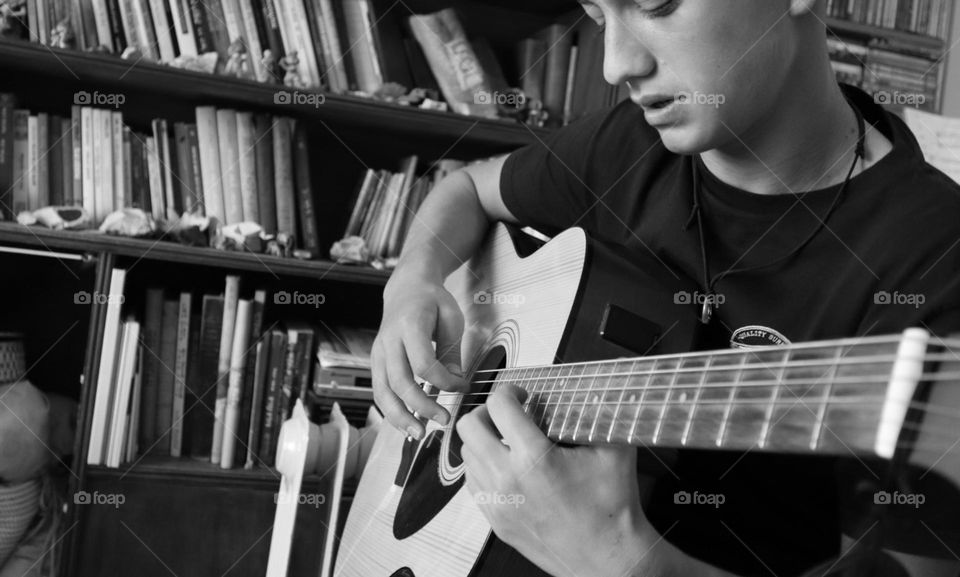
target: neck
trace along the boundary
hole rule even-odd
[[[840,89],[824,55],[824,62],[817,61],[806,74],[803,70],[791,75],[792,80],[777,99],[777,105],[727,145],[702,154],[703,162],[713,174],[729,185],[758,194],[789,194],[824,188],[842,183],[846,177],[854,158],[858,131],[856,116]]]

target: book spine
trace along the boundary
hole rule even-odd
[[[244,377],[251,318],[251,301],[247,299],[240,299],[237,306],[236,321],[232,342],[228,380],[228,388],[224,421],[224,429],[220,463],[220,468],[227,469],[232,468],[236,455],[236,442],[240,433],[238,430],[240,407],[244,386]]]
[[[277,439],[279,429],[280,409],[282,402],[282,385],[287,347],[286,336],[280,331],[273,331],[271,334],[267,383],[265,390],[265,400],[264,404],[260,445],[261,458],[266,466],[273,466],[275,460]]]
[[[334,91],[333,80],[328,72],[328,63],[332,62],[330,58],[329,40],[323,32],[323,26],[320,20],[319,8],[313,0],[301,0],[301,7],[306,17],[300,28],[306,32],[306,39],[314,50],[317,66],[317,87],[323,90]]]
[[[316,57],[309,33],[306,14],[301,0],[275,0],[275,4],[286,33],[287,53],[297,50],[300,64],[299,70],[300,76],[306,85],[312,87],[319,87],[320,83]]]
[[[375,52],[373,36],[369,26],[369,6],[365,0],[344,0],[342,4],[343,16],[348,37],[347,43],[353,48],[349,52],[359,89],[365,93],[373,94],[383,85],[383,78]]]
[[[158,48],[160,59],[165,62],[172,62],[176,57],[176,52],[170,19],[167,14],[167,4],[165,0],[149,0],[149,8],[152,18],[153,26]]]
[[[132,0],[133,13],[135,19],[137,34],[139,41],[138,47],[145,59],[152,61],[158,61],[160,56],[157,40],[148,3],[151,0]]]
[[[254,3],[260,7],[262,12],[265,32],[264,37],[269,48],[278,60],[283,57],[285,53],[283,40],[281,35],[280,22],[274,4],[272,0],[254,0]]]
[[[257,290],[251,304],[248,343],[245,353],[246,357],[244,362],[243,383],[243,392],[241,397],[239,417],[236,429],[237,439],[243,443],[244,449],[236,451],[236,459],[235,464],[242,468],[246,461],[251,426],[250,413],[253,400],[256,363],[256,357],[252,352],[261,335],[266,295],[266,290]]]
[[[176,345],[173,392],[171,410],[171,423],[170,454],[174,457],[180,457],[182,453],[183,437],[183,422],[186,384],[187,380],[187,369],[189,358],[189,346],[191,311],[191,295],[188,291],[180,294],[178,322],[176,334]]]
[[[39,208],[39,180],[38,159],[40,155],[39,144],[40,140],[38,122],[38,117],[35,115],[30,115],[28,121],[27,129],[28,151],[27,166],[25,176],[27,180],[27,209],[32,211]]]
[[[271,118],[267,115],[256,115],[254,118],[256,143],[255,147],[258,209],[259,221],[265,233],[271,235],[275,235],[277,231],[277,219],[276,196],[274,188],[273,137],[271,125]]]
[[[37,195],[35,209],[41,208],[50,205],[50,182],[51,178],[50,155],[50,116],[44,112],[37,114],[37,130],[38,140],[36,150],[36,162],[34,170],[37,180]]]
[[[72,117],[61,117],[60,136],[60,150],[61,178],[57,186],[60,188],[63,205],[69,206],[74,204],[73,189],[73,138]]]
[[[276,206],[277,214],[277,234],[296,235],[296,222],[292,144],[291,124],[293,120],[282,117],[275,117],[273,125],[273,147]]]
[[[124,151],[124,127],[122,113],[118,111],[111,112],[112,128],[112,139],[113,149],[112,153],[113,163],[114,195],[114,207],[119,210],[128,206],[127,202],[128,192],[126,189],[126,167]]]
[[[250,112],[240,112],[236,113],[237,127],[238,171],[239,179],[239,186],[243,219],[248,222],[260,223],[257,181],[256,150],[256,132],[254,124],[254,115]]]
[[[361,223],[363,215],[372,195],[372,191],[374,187],[377,174],[375,170],[368,168],[365,173],[363,178],[360,183],[355,199],[352,211],[344,235],[345,237],[354,236],[359,233]]]
[[[12,203],[14,215],[29,209],[29,198],[27,181],[29,177],[29,111],[24,109],[15,109],[13,115],[14,145],[13,152],[13,180]]]
[[[295,163],[296,185],[298,200],[301,231],[302,248],[310,253],[310,258],[318,258],[320,254],[319,234],[317,228],[317,218],[310,175],[310,156],[305,128],[300,124],[295,131]]]
[[[204,216],[216,218],[221,224],[225,223],[224,195],[220,173],[219,134],[216,108],[209,106],[201,106],[196,109],[197,130],[203,192]]]
[[[105,47],[110,52],[115,52],[117,47],[113,46],[112,37],[112,32],[110,28],[109,14],[106,0],[92,0],[93,12],[96,25],[97,36],[99,39],[99,45]]]
[[[298,383],[298,398],[305,403],[311,387],[312,379],[312,369],[315,363],[314,333],[312,329],[307,329],[302,332],[298,340],[298,345],[301,350],[301,354],[298,359],[297,375]]]
[[[107,9],[113,45],[117,54],[122,54],[127,46],[126,40],[124,35],[123,22],[122,16],[119,7],[121,0],[107,0]]]
[[[101,345],[93,413],[91,423],[87,459],[89,465],[99,465],[104,463],[106,444],[108,433],[109,409],[112,403],[113,386],[112,381],[120,336],[121,320],[120,322],[121,304],[127,270],[113,268],[108,292],[111,297],[108,301],[104,325],[105,329]]]
[[[77,205],[83,205],[84,196],[83,187],[83,152],[84,148],[82,130],[82,107],[74,104],[71,108],[72,148],[72,162],[73,164],[72,175],[73,180],[72,185],[72,204]]]
[[[145,143],[138,134],[130,139],[131,149],[131,156],[129,165],[129,169],[131,186],[131,196],[130,207],[139,208],[152,215],[149,200],[149,185],[145,175],[143,159],[144,155]]]
[[[191,435],[189,440],[191,457],[211,461],[213,432],[215,423],[214,418],[219,375],[218,370],[222,332],[224,304],[224,295],[205,295],[203,299],[197,378],[195,390],[201,404],[189,413],[189,427]]]
[[[12,219],[16,216],[13,209],[14,165],[14,111],[17,101],[12,93],[0,93],[0,219]]]
[[[163,309],[163,290],[158,288],[147,289],[144,313],[144,321],[142,329],[143,346],[146,353],[143,358],[142,398],[139,439],[139,444],[149,451],[156,441],[156,407],[159,390],[160,367],[159,363],[161,330]]]
[[[174,144],[176,163],[172,180],[179,183],[180,197],[179,202],[185,212],[192,212],[193,202],[193,194],[192,171],[186,122],[175,122],[173,127],[174,139]]]
[[[168,7],[173,26],[173,32],[177,47],[179,56],[194,57],[198,56],[197,45],[194,33],[193,25],[190,16],[189,0],[168,0]]]
[[[157,141],[155,137],[151,136],[146,139],[147,170],[147,176],[150,193],[151,209],[151,214],[155,220],[163,220],[165,211],[161,170],[160,167],[160,158]]]
[[[237,310],[239,298],[239,277],[234,275],[227,275],[225,285],[223,323],[219,351],[218,374],[212,445],[211,450],[211,462],[219,465],[222,453],[224,434],[224,424],[226,415],[232,348],[237,318]]]
[[[161,162],[165,208],[166,206],[165,217],[171,220],[176,220],[179,215],[176,207],[180,204],[179,194],[173,176],[173,167],[176,162],[171,149],[171,138],[169,132],[167,121],[164,119],[160,119],[159,126],[159,132],[157,139]]]
[[[264,409],[264,394],[268,372],[270,341],[268,337],[259,340],[256,345],[254,374],[252,382],[253,388],[251,399],[249,417],[249,428],[247,438],[247,450],[246,457],[243,467],[247,470],[253,469],[260,458],[260,442],[262,427],[262,420]]]
[[[322,33],[326,39],[330,55],[325,54],[326,72],[332,78],[331,89],[336,92],[345,92],[349,90],[349,84],[344,59],[343,46],[337,25],[335,12],[331,0],[319,0],[319,9],[322,29]]]
[[[218,140],[220,155],[220,163],[226,224],[236,224],[244,221],[243,207],[240,186],[239,151],[237,137],[237,111],[230,109],[217,109]]]
[[[102,222],[114,209],[113,136],[113,116],[111,111],[104,109],[98,109],[95,113],[95,121],[100,129],[100,137],[95,143],[95,159],[98,169],[95,173],[95,183],[97,195],[97,223]]]
[[[132,146],[132,130],[127,126],[123,126],[122,140],[123,148],[123,160],[124,168],[122,176],[124,192],[124,202],[123,206],[130,207],[136,207],[132,176],[131,165],[133,157]]]
[[[222,0],[204,0],[202,3],[207,11],[207,21],[210,28],[214,46],[220,57],[222,62],[226,62],[229,57],[230,36],[229,35]]]
[[[192,306],[193,311],[190,318],[190,327],[187,348],[186,379],[184,390],[184,412],[182,416],[182,432],[181,455],[193,457],[195,433],[193,426],[195,420],[190,416],[193,411],[206,411],[200,404],[203,388],[200,359],[202,353],[200,344],[202,331],[203,313],[203,303],[199,306]]]
[[[193,185],[190,192],[191,202],[188,206],[191,213],[197,213],[202,214],[203,210],[204,195],[203,180],[198,136],[196,124],[188,124],[186,128],[187,140],[187,153],[189,161],[189,168],[191,175],[189,182]]]
[[[59,206],[63,205],[63,195],[62,180],[63,176],[62,153],[62,136],[61,117],[54,115],[50,115],[48,119],[48,146],[46,153],[49,159],[49,177],[47,181],[48,193],[48,200],[47,204],[51,206]]]
[[[139,50],[141,45],[141,40],[138,34],[137,21],[133,5],[137,0],[119,0],[119,8],[122,24],[122,29],[127,47],[131,47]]]
[[[180,302],[176,299],[165,299],[163,305],[163,313],[160,331],[160,345],[159,356],[160,360],[157,399],[155,407],[155,428],[154,435],[157,440],[156,450],[159,455],[169,455],[171,450],[171,435],[175,380],[175,371]]]
[[[203,54],[217,51],[212,31],[208,19],[209,14],[205,6],[204,0],[184,0],[187,2],[189,19],[192,27],[196,46],[196,50],[198,54]]]
[[[293,406],[298,395],[297,388],[299,384],[296,373],[299,364],[297,356],[300,351],[298,344],[299,332],[296,330],[289,330],[287,336],[287,346],[283,371],[282,388],[281,386],[280,404],[278,408],[279,421],[277,424],[278,428],[283,421],[289,418]]]

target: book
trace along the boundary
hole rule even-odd
[[[193,30],[193,35],[196,45],[196,50],[198,54],[204,54],[217,51],[212,30],[209,23],[208,18],[209,14],[207,9],[205,0],[186,0],[188,9],[189,20]]]
[[[105,466],[113,468],[119,467],[124,450],[124,441],[127,437],[128,418],[130,413],[130,401],[136,363],[136,356],[139,332],[139,323],[131,317],[123,323],[119,351],[119,356],[116,367],[115,376],[112,382],[114,404],[111,411],[111,421],[109,427]]]
[[[467,37],[453,8],[447,8],[436,13],[410,16],[409,21],[412,33],[422,48],[427,61],[437,80],[444,98],[455,113],[494,118],[499,114],[493,94],[494,86],[485,72],[473,47]]]
[[[39,208],[40,186],[40,181],[38,160],[41,154],[40,149],[39,118],[35,115],[29,115],[27,125],[27,143],[28,141],[26,170],[23,177],[26,179],[27,201],[27,210],[35,210]]]
[[[112,41],[115,53],[122,54],[127,46],[123,31],[123,23],[119,5],[123,0],[107,0],[107,13],[112,35]]]
[[[217,122],[221,178],[223,185],[223,195],[225,224],[236,224],[244,221],[243,207],[242,203],[240,185],[239,154],[237,130],[237,111],[230,109],[217,109]]]
[[[277,228],[277,234],[296,235],[296,218],[295,195],[291,125],[293,124],[293,120],[283,117],[274,117],[273,130],[274,186],[276,202]]]
[[[82,159],[82,206],[93,219],[97,213],[96,200],[97,196],[95,187],[94,170],[95,166],[94,157],[95,124],[94,117],[94,109],[88,106],[82,106],[81,111]]]
[[[193,388],[198,400],[198,406],[189,413],[188,420],[190,453],[191,457],[209,461],[211,457],[213,434],[215,419],[217,389],[220,377],[219,370],[220,347],[222,335],[224,304],[224,295],[204,295],[202,302],[196,376]]]
[[[140,420],[139,444],[147,450],[152,448],[157,439],[156,432],[156,405],[159,392],[160,364],[160,331],[162,323],[163,307],[163,289],[157,288],[150,288],[146,292],[143,320],[143,324],[141,329],[143,354],[142,363],[143,374],[141,396],[142,400]]]
[[[174,133],[176,166],[173,175],[173,180],[180,183],[180,204],[185,212],[192,213],[198,208],[198,198],[195,194],[195,186],[189,130],[187,123],[177,122],[174,125]]]
[[[236,112],[238,161],[237,170],[239,181],[239,193],[241,202],[243,221],[260,223],[259,206],[259,199],[256,148],[257,144],[253,112]]]
[[[224,469],[232,468],[237,448],[239,415],[244,386],[244,377],[250,332],[252,301],[248,299],[239,299],[236,312],[236,320],[231,349],[227,399],[224,413],[223,438],[219,466]]]
[[[184,425],[183,419],[184,413],[187,382],[187,370],[189,358],[189,345],[192,297],[191,292],[180,292],[178,319],[176,333],[176,344],[171,417],[170,456],[180,457],[182,453]]]
[[[238,0],[242,27],[249,60],[256,79],[260,82],[269,82],[268,74],[263,62],[263,49],[257,23],[256,11],[253,4],[253,0]]]
[[[49,164],[48,197],[48,204],[52,206],[64,206],[63,170],[63,144],[62,117],[55,115],[51,115],[48,120],[49,124],[48,147]]]
[[[117,358],[120,344],[121,324],[120,316],[126,278],[126,269],[114,268],[111,272],[106,314],[104,321],[104,332],[100,349],[93,413],[91,420],[90,435],[88,446],[87,463],[91,465],[100,465],[104,463],[106,450],[107,430],[112,404],[112,385],[114,364]]]
[[[171,145],[171,138],[166,119],[160,119],[156,136],[159,155],[162,181],[164,193],[163,197],[165,210],[164,214],[167,219],[176,220],[179,215],[178,206],[182,206],[179,190],[177,186],[178,181],[173,178],[173,168],[176,164],[175,151]]]
[[[265,398],[264,402],[260,446],[261,459],[266,466],[273,466],[276,453],[276,448],[282,412],[283,398],[282,386],[287,353],[287,337],[284,331],[277,329],[270,331],[270,345],[268,373],[264,393]]]
[[[266,234],[273,235],[277,233],[277,218],[276,195],[274,188],[274,169],[272,119],[267,115],[259,114],[254,116],[256,171],[257,182],[256,186],[257,194],[259,222]]]
[[[155,408],[156,413],[154,435],[157,440],[155,453],[159,455],[171,455],[171,438],[174,392],[176,377],[175,373],[180,305],[179,299],[165,299],[163,303],[163,310],[160,328],[160,339],[157,398]]]
[[[74,204],[73,187],[73,170],[74,166],[73,161],[73,129],[72,125],[73,121],[71,117],[65,117],[61,119],[60,134],[60,154],[61,178],[57,185],[60,191],[60,199],[62,204],[69,206]]]
[[[320,331],[318,339],[317,361],[321,368],[348,368],[366,371],[367,376],[371,368],[370,356],[376,335],[376,330],[353,327],[339,326],[334,328],[325,327],[325,331]]]
[[[258,340],[256,347],[254,363],[255,367],[253,376],[249,419],[249,427],[247,437],[247,450],[243,468],[249,470],[254,468],[260,459],[260,443],[265,405],[264,401],[269,369],[269,361],[270,343],[269,334]]]
[[[550,47],[546,56],[546,66],[543,96],[543,104],[549,115],[548,124],[558,125],[562,123],[573,40],[573,35],[564,23],[556,23],[547,27],[544,32],[546,45]]]
[[[320,20],[319,25],[321,29],[321,34],[326,41],[326,51],[324,55],[325,68],[322,72],[328,77],[331,91],[336,92],[345,92],[350,89],[343,47],[343,40],[337,27],[336,14],[332,0],[307,0],[316,4]]]
[[[136,365],[134,369],[133,381],[127,431],[124,460],[128,462],[134,461],[139,452],[138,434],[141,428],[140,423],[142,404],[143,352],[143,346],[138,346],[136,354]],[[140,330],[142,335],[142,324]]]
[[[189,2],[185,0],[167,0],[169,13],[171,17],[175,42],[180,56],[195,57],[199,55],[193,24],[190,14]]]
[[[15,217],[13,206],[14,171],[13,167],[14,159],[14,110],[16,106],[16,97],[10,93],[0,93],[0,218],[11,220]]]
[[[166,215],[166,201],[163,188],[163,182],[161,170],[161,162],[157,139],[153,136],[150,136],[145,139],[145,152],[147,163],[147,172],[145,176],[147,181],[151,205],[151,212],[154,219],[159,220],[165,219]]]
[[[216,108],[211,106],[201,106],[196,108],[196,120],[203,192],[204,216],[216,218],[221,224],[225,223],[226,211],[224,201],[224,192],[222,184],[218,121]]]
[[[344,0],[341,4],[349,49],[347,53],[352,63],[353,70],[356,76],[356,83],[359,90],[368,94],[372,94],[379,90],[384,84],[384,76],[375,50],[374,35],[371,26],[371,14],[372,10],[369,0]]]
[[[236,465],[243,467],[247,459],[247,450],[250,439],[251,415],[255,384],[256,359],[253,349],[260,341],[263,328],[263,318],[266,301],[266,290],[258,289],[255,293],[251,303],[248,343],[248,347],[245,351],[246,358],[243,376],[243,390],[240,402],[238,422],[236,428],[238,439],[242,440],[244,449],[236,451]]]
[[[126,187],[126,182],[127,166],[125,162],[124,131],[123,117],[121,112],[117,111],[111,111],[112,141],[113,148],[112,150],[113,172],[114,194],[113,205],[116,209],[120,209],[129,206],[128,199],[130,194]]]
[[[98,45],[104,47],[109,52],[115,52],[116,48],[113,44],[112,37],[113,37],[111,29],[107,4],[106,0],[91,0],[96,27],[97,36],[99,40]]]
[[[10,196],[14,215],[29,209],[29,196],[27,182],[29,175],[29,110],[15,109],[13,113],[13,129],[14,133],[13,146],[13,188]]]
[[[350,217],[344,235],[344,237],[358,235],[364,214],[372,196],[377,175],[375,169],[367,168],[357,190]]]
[[[160,58],[157,36],[153,25],[149,2],[157,0],[132,0],[132,11],[139,41],[138,47],[144,59],[151,61],[158,61]]]
[[[197,129],[197,124],[190,124],[186,125],[186,130],[189,166],[190,176],[188,181],[192,187],[184,192],[184,206],[186,210],[194,214],[203,214],[204,199],[203,174],[203,170],[201,164],[199,141]]]
[[[137,0],[119,0],[118,6],[122,24],[122,31],[126,46],[140,50],[144,40],[139,35],[139,30],[137,20],[137,16],[134,9],[134,3]]]
[[[114,201],[113,118],[112,111],[105,109],[95,109],[94,114],[95,133],[94,150],[94,182],[96,197],[96,207],[95,222],[100,223],[111,213],[115,210]]]
[[[302,80],[308,87],[321,88],[318,63],[306,16],[303,0],[273,0],[276,11],[279,19],[285,54],[290,54],[296,50],[299,61],[299,73]]]
[[[79,205],[83,205],[84,201],[83,182],[83,152],[84,142],[82,134],[82,126],[81,122],[82,111],[82,107],[78,105],[71,106],[71,119],[73,155],[73,167],[72,171],[73,181],[72,204]]]
[[[226,414],[232,349],[236,325],[239,294],[239,276],[227,274],[225,284],[222,331],[219,346],[218,371],[211,452],[211,463],[220,464],[224,435],[224,425]]]
[[[320,250],[318,226],[310,174],[311,161],[306,132],[303,125],[297,125],[294,135],[296,188],[299,210],[297,216],[299,217],[300,247],[309,253],[310,258],[317,258],[320,254]]]
[[[158,49],[159,59],[165,62],[171,62],[177,57],[177,48],[175,42],[175,32],[173,28],[173,23],[168,12],[169,7],[166,0],[149,0],[149,7]]]

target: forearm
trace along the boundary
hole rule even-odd
[[[445,277],[467,260],[476,251],[491,223],[479,200],[475,184],[471,176],[466,171],[457,171],[441,181],[427,197],[414,219],[393,277],[400,278],[413,276],[441,283]]]

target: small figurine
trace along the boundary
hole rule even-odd
[[[51,32],[51,40],[50,45],[55,48],[72,49],[76,48],[75,35],[70,23],[69,18],[64,18],[55,26]]]
[[[297,51],[292,51],[281,59],[280,64],[285,72],[283,83],[285,86],[293,88],[306,88],[299,74],[299,59]]]
[[[230,45],[228,51],[228,58],[225,64],[223,73],[228,76],[232,76],[243,79],[254,79],[245,45],[241,38],[236,38]]]
[[[143,57],[142,52],[134,46],[129,46],[124,49],[121,55],[122,60],[123,59],[136,61],[140,61]]]
[[[27,13],[26,0],[0,0],[0,37],[27,39],[29,38],[29,29],[26,23]]]
[[[261,62],[267,74],[268,82],[275,83],[282,83],[283,79],[282,70],[279,65],[278,59],[271,49],[268,48],[263,51],[263,55]]]

